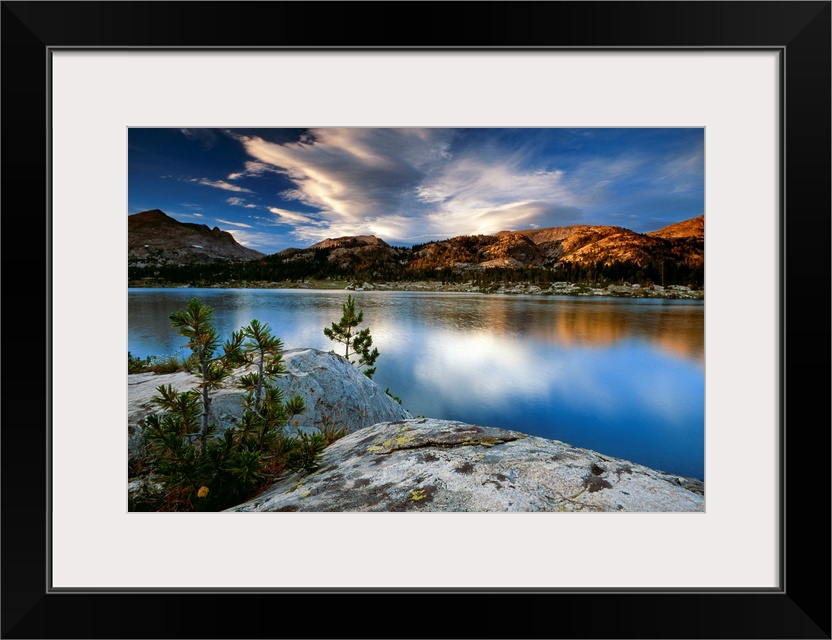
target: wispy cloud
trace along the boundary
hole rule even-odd
[[[243,198],[237,197],[231,197],[226,199],[226,202],[234,206],[238,206],[246,208],[257,208],[258,205],[251,203],[246,202]]]
[[[263,162],[255,161],[247,161],[245,164],[245,170],[238,172],[233,172],[226,177],[230,180],[237,180],[244,177],[254,177],[261,176],[266,173],[276,171],[275,167]]]
[[[213,149],[216,144],[217,138],[217,134],[213,129],[199,128],[183,128],[179,130],[186,138],[192,141],[197,142],[206,150]]]
[[[194,178],[189,181],[203,185],[225,190],[234,192],[247,193],[254,193],[249,189],[241,187],[223,180],[211,180],[206,178],[196,179]]]
[[[238,137],[246,151],[259,162],[269,165],[292,180],[297,187],[281,194],[284,198],[295,199],[306,205],[320,210],[325,219],[335,222],[361,222],[367,217],[385,216],[398,213],[412,196],[412,192],[424,175],[421,167],[447,150],[447,138],[453,135],[445,130],[341,129],[314,130],[299,142],[275,145],[258,137]]]
[[[296,227],[296,236],[315,241],[327,236],[372,233],[393,241],[412,241],[413,237],[431,238],[472,233],[491,233],[508,228],[570,224],[580,220],[579,198],[572,193],[564,179],[563,170],[537,166],[528,152],[505,153],[504,149],[474,146],[454,153],[452,144],[460,132],[449,129],[315,129],[296,143],[276,144],[257,137],[237,137],[251,157],[291,179],[295,186],[279,194],[286,200],[295,200],[320,211],[314,227]],[[280,222],[306,224],[309,217],[280,209]]]
[[[701,190],[704,178],[704,147],[697,147],[684,154],[667,158],[661,164],[655,180],[660,184],[669,184],[671,193],[680,193]]]
[[[202,218],[203,216],[202,212],[184,211],[174,208],[169,208],[164,212],[168,215],[178,220],[194,218]]]
[[[563,171],[558,169],[542,169],[534,166],[532,158],[521,154],[506,155],[483,153],[478,150],[476,157],[472,154],[447,163],[437,172],[426,179],[417,190],[417,197],[420,201],[433,204],[433,211],[427,216],[435,232],[441,235],[490,234],[506,229],[526,228],[534,223],[540,226],[555,226],[572,223],[580,219],[581,198],[572,191]]]
[[[243,228],[252,228],[252,225],[244,223],[231,221],[226,220],[217,218],[217,222],[225,224]]]
[[[397,245],[467,234],[492,234],[505,229],[541,228],[577,224],[621,224],[637,231],[650,231],[703,212],[704,136],[700,129],[582,129],[324,128],[304,130],[205,129],[131,130],[131,210],[161,208],[169,213],[184,209],[249,225],[246,230],[273,236],[272,246],[281,247],[346,235],[373,234]]]
[[[296,223],[313,224],[317,224],[314,219],[302,214],[277,207],[269,207],[268,209],[271,213],[275,214],[278,218],[277,222],[282,222],[290,224]]]

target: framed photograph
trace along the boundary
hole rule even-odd
[[[705,128],[666,127],[492,127],[128,128],[128,507],[131,512],[240,511],[446,513],[696,513],[705,511],[704,258]],[[162,407],[151,398],[165,385],[208,409],[198,417],[193,402]],[[183,395],[205,380],[202,364],[211,365],[217,380],[197,398]],[[216,330],[215,346],[201,352],[180,345]],[[201,361],[188,377],[185,358]],[[227,337],[235,347],[227,353],[219,345]],[[270,363],[283,369],[269,376]]]
[[[426,612],[467,604],[485,608],[513,595],[554,614],[552,637],[829,637],[829,304],[830,228],[830,2],[480,3],[444,3],[399,3],[414,29],[393,39],[369,27],[382,5],[367,3],[74,3],[3,2],[6,278],[6,419],[3,431],[3,580],[3,637],[249,637],[286,634],[319,637],[445,635]],[[694,163],[700,163],[705,229],[703,509],[584,513],[297,513],[140,513],[127,509],[124,351],[128,349],[127,218],[166,193],[162,176],[142,185],[129,173],[132,161],[158,163],[159,149],[143,132],[172,132],[198,145],[220,130],[249,153],[248,179],[276,164],[277,140],[267,140],[263,131],[283,131],[294,144],[316,134],[332,162],[347,149],[377,158],[394,140],[344,140],[343,131],[403,133],[419,126],[425,132],[480,132],[465,140],[469,163],[483,160],[485,147],[506,158],[520,137],[489,138],[484,132],[580,131],[687,132],[700,136],[687,165],[665,161],[666,191],[678,194]],[[318,217],[327,190],[348,188],[299,156],[279,160],[294,182],[266,194],[229,169],[219,178],[183,150],[168,156],[165,174],[223,193],[228,208],[260,204],[310,238],[344,228]],[[321,607],[314,628],[286,631],[238,609],[244,606]],[[522,637],[539,635],[537,624],[489,615],[446,632],[455,635]],[[411,610],[405,632],[352,623],[357,607],[378,605],[378,597]],[[352,196],[384,199],[383,186],[356,160]],[[509,350],[518,358],[515,396],[535,378],[519,371],[542,366],[523,350],[522,339]],[[511,202],[516,221],[567,220],[564,197],[557,217]],[[449,201],[447,172],[418,194],[421,202]],[[481,193],[503,179],[515,189],[520,176],[492,163]],[[656,376],[654,401],[678,414],[680,401],[667,401],[668,375]],[[409,223],[404,215],[362,221],[368,233]],[[606,168],[598,161],[583,184],[603,188]],[[242,240],[253,230],[243,218],[224,218]],[[539,167],[547,189],[579,183],[552,182],[551,167]],[[421,231],[451,237],[452,227],[439,225]],[[649,157],[651,142],[630,145]],[[588,172],[588,161],[567,169]]]

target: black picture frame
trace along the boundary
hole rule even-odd
[[[830,237],[830,2],[334,2],[13,2],[2,2],[2,121],[3,215],[2,293],[7,312],[3,325],[2,534],[2,638],[500,637],[641,638],[830,638]],[[48,567],[50,394],[49,345],[50,326],[61,321],[61,312],[50,303],[49,108],[50,51],[66,47],[97,49],[136,47],[167,48],[463,48],[471,50],[545,48],[664,49],[769,49],[779,51],[784,82],[781,98],[781,368],[781,581],[778,589],[696,590],[466,590],[244,592],[53,593],[49,588]],[[749,465],[748,487],[737,487],[737,500],[754,489],[753,461],[738,460],[737,465]],[[737,247],[738,261],[753,261],[753,247]],[[760,276],[743,267],[737,278]]]

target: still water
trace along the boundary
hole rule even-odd
[[[456,420],[509,429],[562,441],[672,473],[704,479],[704,303],[698,301],[519,296],[446,293],[369,291],[353,293],[365,320],[359,328],[369,327],[380,354],[374,381],[400,398],[412,415]],[[269,323],[286,348],[340,349],[323,334],[323,328],[340,319],[347,292],[261,289],[130,289],[128,295],[128,350],[135,356],[185,354],[184,341],[170,325],[169,314],[184,307],[192,296],[215,309],[215,323],[223,339],[255,318]]]

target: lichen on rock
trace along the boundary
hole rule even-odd
[[[356,511],[509,512],[573,511],[685,512],[704,511],[704,489],[701,481],[672,475],[557,441],[501,429],[453,421],[422,418],[380,423],[361,429],[333,443],[324,452],[320,471],[303,479],[305,496],[301,501],[293,490],[299,482],[295,475],[281,479],[257,497],[227,511]]]

